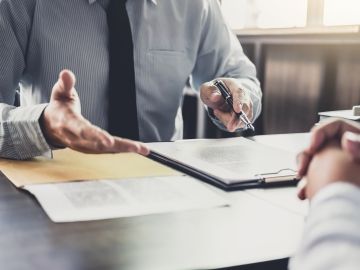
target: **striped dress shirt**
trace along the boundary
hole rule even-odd
[[[0,0],[0,156],[7,158],[24,159],[46,154],[51,151],[42,133],[39,123],[39,119],[50,98],[51,91],[60,71],[65,68],[72,70],[77,78],[76,88],[80,97],[83,116],[101,128],[107,129],[107,97],[109,64],[108,45],[108,29],[106,15],[107,0]],[[181,106],[184,86],[190,77],[195,89],[205,82],[218,77],[231,77],[237,79],[240,86],[250,92],[254,106],[254,115],[259,116],[261,93],[254,66],[243,53],[241,46],[224,21],[217,0],[127,0],[126,7],[129,15],[134,45],[134,59],[139,130],[142,142],[179,140],[182,136]],[[20,107],[13,107],[16,88],[20,89]]]
[[[298,251],[290,261],[289,270],[356,270],[360,269],[360,188],[352,184],[344,182],[338,182],[329,185],[316,194],[311,203],[309,215],[307,218],[303,239]]]

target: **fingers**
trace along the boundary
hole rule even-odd
[[[234,112],[231,112],[225,113],[219,110],[214,110],[214,115],[225,125],[226,129],[230,132],[235,132],[237,129],[245,127],[244,126],[244,124]]]
[[[68,70],[64,70],[60,72],[59,77],[59,81],[61,85],[62,86],[64,91],[68,91],[75,87],[76,79],[76,78],[72,71]]]
[[[349,121],[341,120],[331,120],[314,127],[311,132],[310,146],[297,156],[298,172],[298,177],[301,178],[305,176],[309,177],[310,174],[314,174],[314,168],[311,169],[315,161],[314,161],[325,145],[328,145],[332,143],[339,144],[341,139],[341,145],[343,149],[350,153],[355,160],[360,160],[360,125]],[[318,185],[319,179],[311,179],[311,183],[303,178],[298,185],[298,196],[301,200],[312,196],[311,191],[314,189],[309,187],[309,183],[313,186]],[[322,172],[320,168],[318,178],[321,176]]]
[[[235,112],[240,113],[242,110],[245,113],[244,109],[249,110],[248,105],[244,103],[243,92],[244,94],[243,90],[239,89],[237,91],[233,91],[232,95],[233,97],[233,107]]]
[[[312,155],[305,151],[303,151],[297,155],[297,170],[298,178],[302,178],[305,174],[306,176],[307,170],[308,168],[312,158]]]
[[[70,148],[80,152],[92,154],[115,153],[132,152],[147,156],[150,152],[147,146],[142,143],[129,140],[115,137],[112,145],[104,145],[102,141],[94,141],[86,140],[80,141],[78,140],[71,144]]]
[[[123,152],[134,152],[142,155],[147,156],[150,152],[149,148],[144,144],[139,142],[131,141],[133,140],[124,139],[117,137],[115,137],[114,148],[113,146],[112,150],[114,153]]]
[[[297,191],[297,195],[299,199],[304,200],[306,199],[306,192],[307,180],[302,176],[306,175],[308,169],[312,158],[313,157],[306,152],[304,151],[300,153],[296,157],[298,169],[297,176],[298,179],[302,178],[300,182],[298,184]]]
[[[298,183],[297,190],[297,195],[299,199],[304,200],[307,198],[306,193],[307,181],[305,178],[303,179]]]
[[[342,136],[346,131],[350,131],[356,133],[360,133],[360,126],[354,123],[349,121],[339,120],[331,120],[327,122],[318,126],[316,126],[312,129],[311,134],[310,144],[307,150],[312,154],[316,153],[327,141],[331,140],[336,139],[340,140]]]
[[[75,75],[69,70],[64,70],[60,72],[58,81],[55,84],[53,88],[52,95],[52,99],[60,100],[64,101],[68,100],[72,100],[78,98],[78,96],[74,87],[75,87],[76,79]]]
[[[129,152],[133,152],[138,153],[144,155],[148,155],[149,151],[148,147],[141,143],[130,140],[120,138],[111,136],[109,133],[103,130],[98,127],[93,125],[85,119],[75,119],[69,122],[68,126],[64,130],[63,134],[65,145],[75,150],[87,153],[110,153]]]
[[[351,154],[355,161],[360,161],[360,133],[358,134],[352,132],[346,131],[342,137],[341,144],[343,149]]]
[[[302,178],[300,182],[298,184],[297,191],[297,195],[299,199],[304,200],[307,198],[306,193],[307,182],[306,178],[303,178],[307,173],[312,157],[309,153],[308,153],[304,151],[300,153],[296,156],[298,169],[297,177],[298,179]]]
[[[242,111],[247,114],[248,114],[250,109],[250,105],[252,105],[250,96],[248,94],[244,89],[239,88],[236,84],[227,82],[226,84],[229,85],[231,85],[227,87],[230,89],[233,97],[233,107],[236,112],[239,113]]]

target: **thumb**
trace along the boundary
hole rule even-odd
[[[300,200],[305,200],[307,198],[306,195],[307,180],[304,177],[303,180],[302,178],[298,184],[297,189],[297,195]]]
[[[64,70],[60,72],[58,82],[54,85],[52,95],[52,99],[72,100],[77,98],[77,94],[74,87],[76,82],[76,78],[74,74],[69,70]]]
[[[342,137],[342,141],[341,142],[342,148],[351,154],[355,160],[360,161],[360,134],[357,134],[352,132],[346,131]]]
[[[201,86],[200,93],[201,100],[202,100],[204,104],[213,109],[221,109],[219,110],[226,108],[226,104],[220,93],[216,87],[211,83],[206,83]]]

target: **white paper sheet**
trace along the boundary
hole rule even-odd
[[[171,176],[169,177],[154,177],[130,179],[86,181],[63,183],[31,185],[23,187],[35,196],[52,221],[57,222],[68,222],[94,220],[124,217],[143,215],[168,212],[223,206],[228,204],[226,200],[206,186],[190,177],[186,176]]]

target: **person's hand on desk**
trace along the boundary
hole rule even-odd
[[[54,86],[49,104],[44,111],[41,120],[41,125],[43,133],[49,144],[58,147],[68,147],[72,149],[86,153],[106,153],[129,152],[134,152],[146,155],[150,152],[143,143],[112,136],[107,132],[92,124],[81,115],[80,101],[77,93],[74,87],[76,82],[75,75],[70,71],[64,70],[60,73],[58,82]]]
[[[343,150],[338,142],[334,140],[335,141],[330,142],[313,156],[309,165],[305,176],[303,179],[300,197],[303,199],[305,198],[312,199],[316,193],[329,184],[337,182],[346,182],[351,183],[360,187],[360,163],[354,160],[353,156],[347,151]]]
[[[311,133],[311,139],[310,144],[298,157],[298,173],[300,178],[306,176],[299,184],[299,191],[298,195],[302,199],[313,195],[313,188],[309,187],[309,181],[314,181],[319,182],[317,186],[322,186],[321,176],[318,180],[311,180],[308,175],[314,175],[315,168],[317,168],[319,174],[325,175],[325,173],[336,169],[333,176],[345,176],[339,179],[346,180],[347,178],[344,177],[353,175],[353,177],[348,179],[353,179],[356,174],[347,175],[346,172],[339,173],[342,165],[342,161],[352,162],[356,166],[360,167],[360,125],[353,122],[341,120],[332,120],[318,126],[314,127]],[[343,159],[339,160],[338,165],[333,159],[340,157],[339,153],[342,153]],[[334,148],[334,144],[337,144],[337,152],[327,150],[330,148]],[[327,160],[328,166],[324,167],[325,163],[318,164],[320,159],[322,161]],[[324,153],[332,153],[333,157],[327,158]],[[335,179],[329,175],[328,180],[323,181],[332,181]],[[354,172],[349,169],[350,174]],[[330,142],[332,146],[328,146]]]
[[[226,103],[218,89],[213,85],[213,82],[209,82],[202,85],[200,89],[200,96],[202,101],[208,108],[213,110],[214,116],[222,122],[229,132],[234,132],[238,129],[244,127],[244,124],[229,107]],[[224,82],[230,91],[234,101],[233,106],[235,112],[240,113],[241,109],[245,114],[251,122],[253,119],[253,104],[249,93],[245,90],[239,87],[237,83],[234,79],[226,78],[219,78]]]

